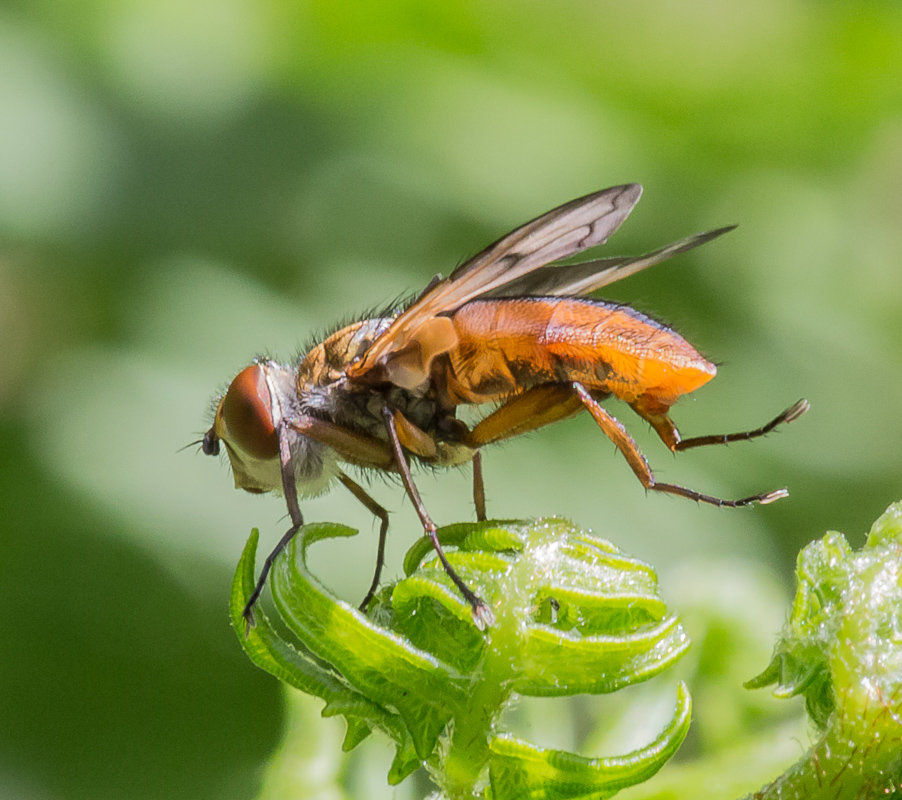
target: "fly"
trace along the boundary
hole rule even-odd
[[[365,609],[379,586],[389,519],[387,510],[344,472],[343,465],[398,474],[445,571],[468,603],[480,628],[492,622],[492,612],[450,566],[411,474],[411,460],[442,468],[472,462],[474,503],[478,520],[487,518],[480,451],[486,445],[532,431],[586,410],[614,443],[644,488],[726,508],[769,503],[788,495],[783,488],[736,499],[723,499],[682,486],[657,481],[646,459],[622,424],[601,403],[613,395],[650,424],[670,451],[758,438],[804,414],[810,406],[804,398],[761,427],[740,433],[683,438],[668,414],[674,402],[713,379],[717,368],[675,331],[627,306],[586,297],[593,291],[714,239],[733,228],[722,228],[683,239],[642,256],[607,258],[568,264],[553,263],[604,242],[617,230],[641,197],[641,185],[626,184],[597,192],[562,205],[514,230],[444,277],[436,277],[406,309],[394,315],[354,322],[317,344],[296,363],[287,366],[262,357],[239,373],[219,402],[213,424],[202,440],[203,452],[216,456],[224,444],[237,487],[250,492],[282,492],[292,524],[265,562],[244,612],[248,625],[274,559],[304,523],[298,498],[319,494],[337,480],[381,521],[375,574],[360,608]],[[491,403],[497,408],[471,427],[456,417],[460,406]]]

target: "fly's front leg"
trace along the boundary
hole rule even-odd
[[[347,461],[366,467],[391,470],[393,466],[393,453],[381,440],[351,431],[329,422],[311,417],[301,416],[280,424],[278,431],[281,478],[284,495],[292,525],[265,560],[260,575],[243,611],[248,631],[255,625],[253,610],[260,597],[275,558],[282,552],[304,523],[299,506],[289,436],[289,429],[334,448]],[[374,584],[378,582],[384,550],[384,543],[388,522],[387,512],[344,475],[341,480],[369,510],[382,520],[380,531],[379,558]],[[361,494],[352,489],[348,482],[354,485]],[[365,601],[369,600],[372,594],[372,588]]]
[[[313,439],[335,450],[344,461],[360,466],[384,470],[392,470],[394,461],[392,452],[385,442],[374,437],[353,431],[331,422],[308,416],[298,416],[287,423],[293,430],[302,435]]]
[[[430,539],[434,549],[447,574],[460,592],[470,605],[477,627],[483,629],[494,622],[493,614],[485,602],[474,593],[457,574],[447,559],[436,533],[436,527],[424,505],[412,478],[409,467],[399,436],[394,414],[388,407],[383,407],[383,416],[397,468],[405,488],[422,523],[425,533]]]
[[[278,428],[280,467],[283,491],[292,525],[266,558],[255,586],[242,612],[246,625],[246,637],[255,623],[253,610],[260,597],[275,558],[279,555],[293,538],[304,523],[299,506],[287,426],[283,422]]]
[[[623,455],[638,478],[646,489],[683,496],[689,499],[721,507],[739,507],[757,503],[766,504],[787,496],[787,489],[781,489],[736,500],[727,500],[703,494],[688,488],[672,484],[657,482],[647,461],[635,442],[620,423],[601,406],[582,384],[575,381],[572,385],[578,396],[604,433],[611,439]]]
[[[779,426],[796,420],[809,410],[810,406],[807,400],[801,399],[766,424],[754,430],[729,434],[706,435],[683,439],[677,427],[667,414],[657,413],[643,406],[640,400],[632,406],[635,411],[650,423],[667,447],[673,452],[677,452],[697,447],[750,440],[766,435]]]

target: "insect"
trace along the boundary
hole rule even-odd
[[[641,197],[641,185],[625,184],[590,194],[554,209],[511,232],[444,277],[437,276],[403,311],[349,324],[317,344],[294,364],[286,365],[261,357],[237,375],[219,402],[213,424],[202,440],[203,453],[216,456],[224,444],[238,489],[283,493],[292,524],[265,562],[244,613],[248,625],[274,559],[304,523],[298,498],[319,494],[337,479],[380,521],[375,575],[360,608],[365,608],[377,590],[384,559],[389,513],[341,468],[343,464],[398,474],[443,567],[472,609],[477,625],[491,624],[492,612],[450,566],[411,474],[410,461],[442,467],[472,462],[476,518],[486,519],[481,447],[531,431],[586,410],[615,444],[645,489],[724,507],[766,504],[788,495],[784,488],[733,500],[721,499],[686,487],[657,481],[646,459],[624,427],[600,403],[611,396],[625,402],[652,427],[671,451],[757,438],[801,416],[810,406],[803,398],[760,428],[740,433],[682,438],[668,411],[677,399],[713,379],[717,368],[673,330],[628,306],[584,297],[599,288],[714,239],[733,228],[723,228],[685,238],[642,256],[608,258],[573,264],[552,264],[603,242],[618,229]],[[470,428],[457,417],[457,409],[469,404],[495,404],[495,409]]]

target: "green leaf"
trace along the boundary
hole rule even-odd
[[[822,735],[812,748],[795,766],[765,790],[761,797],[803,796],[812,798],[886,796],[902,787],[902,503],[896,503],[874,524],[863,548],[854,552],[842,535],[832,532],[807,546],[799,555],[797,566],[797,590],[792,612],[769,667],[746,684],[750,689],[775,684],[774,694],[780,698],[803,694],[809,714]]]
[[[688,732],[691,715],[691,699],[685,684],[679,683],[675,713],[670,723],[651,744],[621,757],[592,759],[557,750],[541,748],[507,735],[498,736],[492,741],[490,773],[493,797],[509,800],[572,800],[591,797],[597,800],[611,796],[621,789],[646,780],[656,773],[675,753]]]
[[[396,709],[410,735],[420,759],[426,759],[435,747],[437,739],[454,712],[464,701],[464,678],[432,655],[415,647],[400,636],[373,623],[359,610],[331,596],[308,571],[306,565],[306,549],[311,543],[331,537],[356,535],[356,531],[343,526],[316,524],[309,526],[286,547],[286,557],[278,559],[272,570],[272,592],[282,619],[299,640],[342,675],[344,680],[366,697],[376,699],[383,707]]]
[[[284,640],[275,630],[260,606],[255,609],[256,625],[248,630],[242,612],[255,585],[254,563],[259,534],[255,528],[248,540],[236,570],[230,600],[230,616],[240,644],[253,663],[295,688],[326,700],[323,716],[342,714],[347,718],[349,728],[344,747],[354,746],[365,738],[365,731],[377,727],[384,731],[395,741],[397,749],[395,772],[399,781],[419,766],[419,762],[411,757],[414,746],[409,730],[397,715],[375,703],[348,685],[328,664],[301,645],[294,645]]]
[[[231,610],[241,644],[254,662],[292,685],[326,700],[325,714],[343,714],[349,723],[343,747],[350,750],[376,728],[394,739],[397,751],[388,776],[394,784],[424,762],[447,797],[540,798],[607,796],[656,772],[677,748],[688,730],[690,700],[681,684],[673,720],[653,743],[624,757],[595,759],[538,748],[510,736],[498,727],[498,719],[515,694],[556,695],[608,692],[650,678],[676,661],[690,644],[678,621],[661,600],[652,568],[564,520],[548,519],[533,522],[487,522],[449,526],[437,532],[453,567],[493,610],[496,622],[485,631],[476,627],[471,610],[423,540],[416,541],[405,559],[406,578],[377,594],[368,615],[330,594],[307,569],[307,549],[320,540],[355,535],[348,527],[321,524],[305,526],[272,565],[271,588],[280,618],[297,642],[293,645],[282,639],[259,610],[259,625],[244,639],[241,611],[253,584],[253,556],[257,535],[252,535],[236,573]]]

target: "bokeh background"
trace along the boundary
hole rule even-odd
[[[271,547],[286,525],[280,500],[235,493],[227,466],[187,448],[208,425],[210,399],[258,352],[290,359],[320,330],[420,286],[524,220],[583,193],[630,180],[645,184],[645,197],[606,253],[639,253],[700,230],[738,222],[740,229],[700,251],[611,287],[607,294],[669,321],[722,367],[716,380],[674,410],[685,436],[757,427],[803,395],[813,404],[806,418],[763,441],[672,456],[626,408],[611,406],[642,444],[659,478],[729,497],[788,485],[791,499],[765,508],[723,511],[645,492],[590,419],[574,420],[486,453],[490,513],[499,516],[566,515],[660,567],[665,594],[679,595],[689,573],[735,590],[752,572],[772,588],[761,647],[736,681],[764,667],[792,587],[791,572],[798,547],[830,528],[845,531],[857,546],[874,517],[902,494],[902,268],[902,6],[895,2],[621,3],[583,1],[318,3],[281,0],[9,0],[0,7],[0,643],[0,794],[5,798],[251,798],[288,720],[280,686],[244,660],[226,620],[230,574],[252,525]],[[315,568],[336,592],[355,600],[367,587],[376,528],[354,500],[338,489],[305,505],[308,518],[359,525],[359,539],[319,551]],[[466,472],[420,477],[426,503],[441,523],[472,515]],[[371,491],[393,514],[389,576],[417,534],[416,518],[399,488],[377,482]],[[387,746],[346,782],[351,796],[412,797],[425,786],[386,788]],[[329,740],[307,721],[308,747]],[[755,589],[740,610],[755,615]]]

